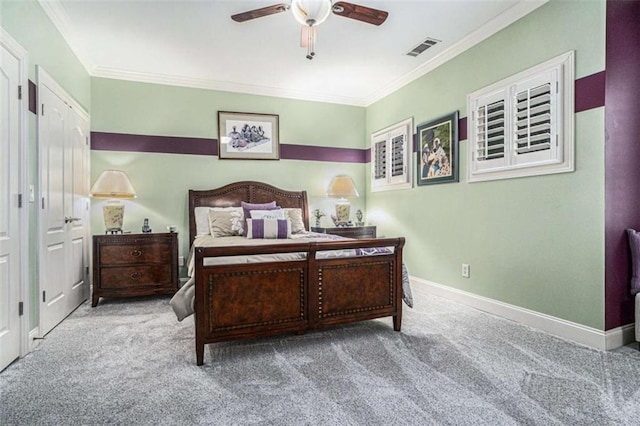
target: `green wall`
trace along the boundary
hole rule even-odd
[[[363,149],[365,139],[365,108],[270,97],[97,78],[92,78],[92,131],[148,135],[217,138],[217,111],[253,112],[279,115],[280,144],[290,144]],[[290,190],[307,190],[311,209],[319,208],[329,214],[333,211],[334,201],[325,197],[326,188],[334,175],[344,173],[352,176],[360,192],[364,194],[366,185],[363,165],[356,163],[339,163],[316,161],[287,160],[271,161],[220,160],[215,156],[97,151],[91,153],[92,183],[104,169],[113,168],[124,170],[128,175],[138,194],[137,199],[126,202],[124,229],[139,232],[144,218],[148,218],[153,231],[165,231],[167,225],[176,225],[180,234],[180,254],[186,257],[188,253],[188,230],[187,193],[189,189],[209,189],[240,180],[257,180]],[[101,207],[104,201],[94,199],[92,203],[91,220],[93,233],[102,233],[104,229]],[[353,210],[364,207],[364,197],[352,201]],[[327,215],[321,224],[328,226],[332,223]]]
[[[467,142],[460,142],[460,182],[414,188],[395,192],[367,193],[367,212],[383,233],[407,236],[406,260],[411,275],[430,281],[602,330],[604,321],[604,107],[575,114],[576,169],[574,173],[474,183],[467,183]],[[461,118],[467,116],[466,94],[571,50],[576,51],[576,79],[605,70],[605,2],[552,1],[503,30],[417,80],[367,108],[367,135],[411,115],[416,125],[458,109]],[[461,263],[470,263],[471,278],[461,277]]]
[[[125,228],[137,232],[148,217],[155,232],[170,224],[179,226],[181,255],[188,255],[187,190],[211,188],[239,180],[259,180],[292,190],[307,189],[312,207],[331,213],[334,203],[323,195],[333,175],[344,172],[354,177],[362,197],[352,201],[354,209],[366,206],[366,222],[377,225],[379,235],[404,235],[407,239],[405,258],[413,276],[603,330],[604,321],[604,111],[603,107],[576,114],[576,173],[468,184],[466,180],[466,141],[460,141],[460,182],[379,193],[369,192],[370,165],[293,160],[265,161],[220,160],[213,156],[92,151],[92,183],[103,169],[116,168],[127,171],[139,195],[135,200],[126,201]],[[367,108],[96,78],[91,79],[35,0],[14,1],[0,0],[0,23],[29,53],[29,77],[35,82],[35,65],[42,65],[91,115],[93,131],[150,135],[217,138],[217,114],[218,110],[280,114],[280,143],[331,147],[368,148],[370,133],[411,116],[416,125],[456,110],[466,117],[466,94],[570,50],[576,51],[576,79],[605,70],[605,1],[553,1],[431,72]],[[35,208],[31,208],[32,306],[37,306]],[[37,185],[35,115],[30,115],[30,182]],[[101,200],[92,201],[91,224],[93,234],[103,233]],[[471,278],[463,279],[460,273],[462,262],[471,264]],[[37,309],[32,309],[32,324],[37,324]],[[325,216],[323,225],[331,224]]]
[[[0,0],[0,26],[14,38],[28,53],[29,68],[28,76],[31,81],[36,82],[36,66],[41,66],[81,105],[88,111],[90,110],[90,80],[89,75],[55,27],[35,0]],[[29,214],[30,291],[31,295],[30,330],[38,325],[38,311],[39,301],[37,277],[37,209],[35,204],[31,204]],[[38,192],[37,143],[37,123],[35,114],[29,114],[28,122],[29,142],[28,156],[29,182]]]

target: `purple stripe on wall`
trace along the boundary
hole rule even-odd
[[[139,135],[115,133],[97,132],[91,132],[91,150],[146,152],[184,154],[207,155],[218,155],[217,139],[159,136]]]
[[[368,149],[361,149],[339,148],[286,144],[280,144],[280,159],[308,160],[334,162],[342,162],[365,163]]]
[[[91,132],[91,150],[167,153],[180,154],[211,155],[218,155],[217,139],[140,135],[100,132]],[[337,148],[287,144],[280,144],[280,159],[305,160],[336,162],[342,162],[365,163],[368,151],[365,149],[359,149]]]
[[[640,89],[640,50],[637,42],[640,37],[640,1],[620,1],[608,0],[606,4],[606,58],[605,107],[605,330],[610,330],[634,322],[634,305],[630,290],[630,252],[625,231],[626,227],[640,230],[640,168],[637,163],[640,158]]]
[[[34,113],[32,114],[37,114],[37,88],[35,83],[30,80],[28,82],[28,94],[29,98],[28,99],[29,103],[28,107],[30,112]]]
[[[459,141],[466,140],[467,138],[467,117],[463,117],[459,119],[458,124],[458,139]]]
[[[603,71],[592,75],[581,78],[575,81],[575,88],[574,92],[575,104],[575,113],[580,112],[595,108],[601,107],[605,105],[605,84],[606,72]]]

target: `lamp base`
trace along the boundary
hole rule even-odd
[[[123,219],[124,211],[124,206],[122,203],[115,201],[117,202],[109,202],[103,206],[103,211],[106,233],[118,233],[116,231],[122,232]]]
[[[349,222],[350,212],[350,203],[346,199],[342,199],[337,202],[335,207],[336,217],[336,221],[339,223],[345,223]]]

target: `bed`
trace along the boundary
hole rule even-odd
[[[196,212],[204,207],[211,211],[240,206],[242,202],[258,204],[274,202],[285,210],[298,210],[305,229],[309,229],[308,204],[306,191],[288,191],[263,183],[252,181],[242,181],[211,190],[189,190],[189,229],[192,246],[190,260],[191,289],[195,298],[192,304],[195,315],[195,337],[197,365],[203,365],[205,344],[288,333],[303,334],[306,330],[383,317],[392,317],[393,330],[400,331],[402,318],[402,287],[403,275],[402,254],[405,238],[384,238],[364,240],[353,240],[303,232],[284,240],[251,239],[241,236],[225,238],[210,238],[199,234]],[[185,304],[186,288],[182,288],[172,300],[181,298]]]

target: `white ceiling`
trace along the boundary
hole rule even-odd
[[[354,3],[388,11],[389,18],[379,27],[331,14],[317,29],[316,57],[312,60],[305,59],[306,49],[300,46],[300,26],[289,11],[241,23],[232,22],[230,15],[275,4],[278,0],[223,1],[211,0],[38,0],[44,9],[88,71],[93,76],[159,83],[366,106],[383,97],[501,29],[543,4],[547,0],[401,0],[397,1],[358,0]],[[416,58],[405,54],[427,38],[434,38],[442,41]]]

